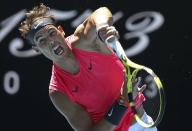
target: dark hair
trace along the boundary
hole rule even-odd
[[[54,21],[56,22],[56,20],[54,19],[53,15],[50,14],[50,8],[46,6],[42,3],[39,4],[41,5],[33,7],[33,9],[27,12],[26,15],[25,20],[22,22],[21,23],[20,27],[18,28],[21,34],[25,39],[26,37],[26,35],[29,31],[31,26],[34,22],[40,18],[44,17],[49,18],[50,18]]]

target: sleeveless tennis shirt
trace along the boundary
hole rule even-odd
[[[55,90],[67,95],[68,95],[71,100],[81,105],[90,115],[96,124],[108,111],[116,99],[120,95],[120,91],[123,85],[124,81],[123,72],[124,66],[114,52],[112,55],[105,55],[94,52],[89,52],[77,49],[71,46],[73,52],[78,62],[79,66],[79,71],[77,74],[73,75],[62,70],[56,67],[56,66],[53,62],[52,73],[49,89]],[[121,121],[119,125],[115,129],[115,131],[128,131],[131,119],[133,118],[133,114],[131,111],[130,107],[129,107]],[[135,99],[136,103],[136,108],[144,101],[144,97],[140,92]],[[66,38],[66,40],[70,47],[70,39],[72,39],[73,35]]]

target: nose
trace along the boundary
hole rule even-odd
[[[50,37],[52,36],[47,35],[48,40],[49,42],[47,43],[51,44],[52,47],[54,44],[54,38]]]
[[[49,41],[49,45],[50,43],[51,47],[54,47],[54,41],[50,40]]]
[[[54,38],[49,35],[47,35],[47,36],[50,41],[54,41]]]

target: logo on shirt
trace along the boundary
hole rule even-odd
[[[90,65],[88,69],[91,70],[92,70],[92,61],[90,59]]]
[[[113,107],[108,114],[109,117],[112,116],[113,111]]]
[[[76,88],[72,90],[72,93],[77,93],[79,89],[79,87],[77,86],[74,87]]]

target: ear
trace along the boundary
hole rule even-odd
[[[65,37],[65,32],[63,30],[62,26],[59,25],[58,28],[58,30],[64,34]]]
[[[32,49],[36,51],[38,53],[40,53],[39,49],[35,46],[32,46]]]

